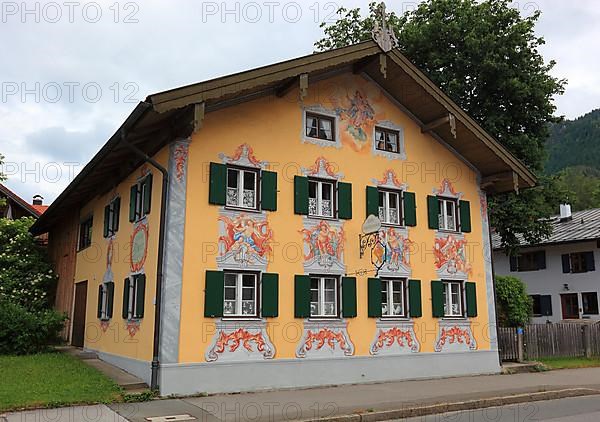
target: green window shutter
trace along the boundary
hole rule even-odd
[[[111,319],[113,315],[114,293],[114,282],[108,282],[110,283],[106,283],[107,291],[107,318]]]
[[[310,276],[306,275],[296,275],[294,283],[294,314],[295,318],[306,318],[310,317],[310,282],[311,284]]]
[[[109,221],[110,209],[110,205],[108,205],[104,207],[104,220],[103,235],[105,238],[108,237],[109,233]]]
[[[136,298],[135,309],[135,313],[134,318],[143,318],[144,316],[145,292],[146,278],[145,274],[141,274],[137,276],[136,287],[136,293],[135,300]]]
[[[268,171],[261,171],[261,208],[264,210],[273,211],[277,211],[277,173]]]
[[[224,288],[224,272],[207,270],[206,272],[205,285],[205,292],[204,315],[206,317],[219,317],[223,316]]]
[[[342,317],[353,318],[357,316],[357,304],[356,281],[356,277],[342,277]]]
[[[135,184],[131,186],[130,191],[130,200],[129,217],[129,221],[133,223],[136,219],[136,203],[138,190],[138,186],[139,185]]]
[[[379,218],[379,197],[378,188],[371,186],[366,186],[366,216],[373,215]]]
[[[103,286],[101,283],[98,287],[98,293],[97,312],[97,318],[100,319],[102,318],[102,311],[103,291]]]
[[[427,196],[428,212],[428,225],[429,229],[439,229],[439,222],[438,218],[439,212],[439,204],[437,196]]]
[[[279,291],[278,287],[279,275],[272,273],[263,273],[261,280],[262,317],[278,317],[278,297]]]
[[[378,278],[368,278],[368,317],[382,317],[382,281]]]
[[[113,211],[113,231],[116,232],[118,231],[119,227],[120,205],[121,199],[122,198],[118,197],[114,200]]]
[[[227,169],[226,165],[218,163],[211,162],[210,165],[209,196],[209,203],[216,205],[226,205]]]
[[[463,201],[459,201],[460,219],[460,227],[461,231],[466,233],[471,232],[471,222],[470,209],[470,205],[469,201]]]
[[[403,192],[404,219],[404,224],[407,226],[417,226],[416,207],[416,200],[415,193],[411,192]]]
[[[337,186],[338,192],[338,217],[342,219],[352,219],[352,184],[343,182],[338,182]]]
[[[431,285],[432,313],[433,317],[440,318],[444,316],[443,290],[444,288],[443,282],[439,280],[432,280]]]
[[[152,185],[152,178],[153,178],[152,174],[148,174],[143,182],[145,186],[145,194],[143,208],[143,213],[144,215],[148,215],[150,213],[151,209]]]
[[[408,280],[409,304],[409,317],[422,317],[421,289],[421,280]]]
[[[307,177],[299,176],[294,176],[294,210],[295,214],[308,215],[308,197],[309,185]]]
[[[122,314],[122,318],[124,319],[128,319],[129,315],[129,301],[130,285],[131,281],[129,277],[128,277],[124,279],[123,299]]]
[[[465,282],[465,289],[466,301],[467,309],[466,309],[468,317],[477,317],[477,310],[476,287],[476,283],[472,282]]]

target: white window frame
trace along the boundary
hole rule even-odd
[[[306,138],[315,139],[320,141],[327,142],[334,144],[337,142],[336,125],[336,118],[329,115],[311,111],[305,111],[304,126],[304,135]],[[321,120],[325,120],[330,121],[331,125],[331,133],[332,139],[328,139],[319,137],[318,134],[320,129],[319,122]],[[311,118],[317,118],[317,136],[312,136],[308,133],[308,120]]]
[[[447,231],[458,232],[459,230],[458,202],[456,199],[441,197],[437,197],[439,209],[438,217],[439,229]],[[448,228],[448,214],[446,204],[451,203],[453,207],[454,213],[454,222],[455,228]]]
[[[375,126],[375,149],[379,151],[388,153],[392,154],[396,154],[400,155],[402,153],[401,148],[401,134],[399,130],[387,128],[380,126]],[[396,151],[387,150],[387,135],[394,134],[396,137]],[[384,134],[383,145],[383,149],[378,148],[378,144],[379,140],[378,136],[379,132]]]
[[[117,229],[115,226],[115,220],[116,222],[115,213],[115,207],[117,198],[111,200],[108,205],[109,209],[108,218],[108,231],[107,238],[112,236],[117,233]],[[137,207],[137,202],[136,205]]]
[[[258,194],[259,196],[258,186],[259,172],[255,169],[243,168],[231,166],[227,166],[226,185],[226,192],[230,189],[229,184],[229,171],[237,171],[237,194],[238,204],[232,204],[228,203],[228,195],[226,194],[226,207],[231,208],[239,208],[243,209],[254,210],[258,209]],[[244,177],[245,173],[252,173],[254,176],[254,203],[252,207],[248,207],[243,205],[244,185]]]
[[[101,285],[102,287],[101,308],[101,315],[100,320],[103,321],[109,320],[108,315],[107,317],[108,305],[108,293],[107,282],[103,282]]]
[[[224,276],[231,275],[236,275],[235,298],[235,309],[234,313],[225,313],[225,292],[229,287],[224,284],[224,292],[223,305],[224,309],[223,316],[225,318],[255,318],[259,316],[258,289],[259,289],[258,274],[250,272],[244,272],[226,271]],[[254,278],[254,295],[253,293],[254,310],[254,314],[243,314],[243,276],[253,276]]]
[[[382,318],[406,318],[407,316],[408,301],[407,292],[407,284],[406,279],[392,278],[382,279],[382,294],[383,292],[383,287],[386,286],[387,296],[387,302],[384,304],[387,305],[387,312],[384,312],[383,304],[384,305],[382,300]],[[400,290],[401,296],[402,314],[392,314],[395,303],[393,297],[394,290],[393,289],[394,283],[400,283],[401,288]]]
[[[309,194],[308,198],[310,203],[310,183],[316,183],[316,188],[317,214],[310,213],[310,205],[309,208],[309,216],[313,217],[328,218],[332,219],[336,218],[337,198],[336,182],[332,180],[332,181],[317,179],[309,178]],[[323,187],[324,183],[331,186],[331,215],[323,215]]]
[[[444,310],[444,317],[451,318],[463,318],[465,313],[464,285],[463,281],[447,280],[442,280],[443,284]],[[453,312],[452,307],[453,304],[452,299],[452,286],[458,286],[458,313]]]
[[[379,200],[379,194],[384,194],[384,201],[383,208],[384,218],[385,219],[381,220],[383,224],[397,226],[403,226],[403,192],[394,190],[383,189],[379,188],[378,191],[378,202]],[[397,195],[397,200],[398,222],[394,222],[390,221],[390,203],[389,199],[390,195]],[[378,203],[378,211],[380,207],[381,208]]]
[[[135,309],[137,301],[136,299],[137,289],[137,280],[138,280],[136,276],[131,276],[129,286],[128,316],[128,320],[133,320],[136,313],[136,309]]]
[[[339,278],[335,276],[322,276],[313,275],[309,277],[311,280],[310,292],[311,296],[310,307],[311,310],[310,315],[311,318],[339,318],[340,313],[339,300]],[[333,280],[334,288],[334,314],[324,314],[323,311],[325,305],[325,285],[325,280]],[[318,314],[312,314],[312,304],[316,302],[312,302],[312,293],[314,290],[312,287],[312,280],[318,280],[317,293],[317,304]]]

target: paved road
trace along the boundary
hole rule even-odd
[[[541,421],[564,422],[600,422],[600,396],[588,396],[586,397],[570,398],[555,400],[534,402],[508,406],[458,412],[407,419],[403,419],[402,422],[528,422]]]

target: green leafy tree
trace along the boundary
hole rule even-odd
[[[2,170],[4,163],[4,157],[0,152],[0,182],[2,182],[6,180],[6,176],[3,174]],[[0,198],[0,207],[2,207],[6,205],[6,202],[4,198]]]
[[[558,186],[562,189],[567,192],[567,201],[571,204],[573,211],[576,211],[600,207],[600,170],[593,168],[582,166],[568,167],[563,170],[556,176]]]
[[[500,326],[522,327],[529,323],[532,315],[532,299],[527,293],[524,283],[519,278],[508,276],[495,276],[496,296],[496,309],[498,316],[498,322]]]
[[[533,32],[541,12],[525,17],[506,0],[428,0],[401,16],[391,13],[387,14],[388,21],[398,37],[400,50],[435,82],[438,86],[492,135],[537,174],[541,174],[545,158],[544,143],[548,135],[548,124],[559,120],[553,116],[555,109],[552,97],[563,92],[566,81],[550,76],[554,61],[546,63],[538,50],[545,42]],[[525,192],[494,195],[490,197],[490,220],[500,234],[505,248],[510,249],[517,245],[517,233],[529,241],[536,242],[549,233],[551,227],[542,219],[553,213],[561,199],[553,179],[541,179],[540,186]],[[359,9],[340,8],[337,22],[321,24],[326,36],[314,44],[318,50],[326,50],[370,39],[374,21],[380,19],[380,10],[376,3],[370,3],[368,17],[362,17]]]

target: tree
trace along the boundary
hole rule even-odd
[[[545,157],[544,144],[548,136],[549,123],[559,121],[553,115],[556,109],[551,97],[563,92],[566,81],[550,76],[555,61],[545,62],[538,49],[545,41],[535,35],[534,28],[540,14],[538,10],[529,17],[522,17],[517,9],[511,8],[509,0],[428,0],[403,15],[387,14],[388,22],[398,36],[400,50],[462,108],[503,145],[537,174],[541,174]],[[551,227],[542,219],[553,213],[561,198],[552,178],[541,178],[539,186],[519,194],[511,193],[490,196],[490,221],[501,235],[503,245],[507,250],[516,247],[518,233],[528,241],[536,242],[549,233]],[[359,9],[338,9],[339,17],[333,24],[322,23],[326,36],[314,44],[319,51],[370,39],[374,20],[380,19],[380,8],[374,3],[370,3],[368,17],[362,18]]]
[[[3,174],[2,170],[4,162],[4,157],[0,152],[0,182],[2,182],[6,180],[6,176]],[[3,207],[6,203],[5,199],[4,198],[0,198],[0,207]]]
[[[498,322],[500,326],[521,327],[529,323],[532,313],[532,299],[527,293],[524,283],[519,278],[508,276],[495,276],[496,296],[496,309],[498,316]]]

